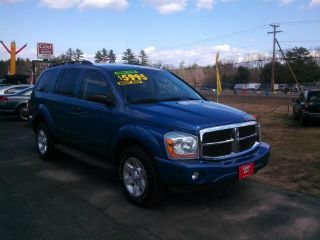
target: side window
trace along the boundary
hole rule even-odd
[[[66,69],[63,73],[55,92],[56,92],[63,95],[72,96],[75,88],[80,70],[78,69]]]
[[[43,73],[38,81],[37,80],[36,90],[42,92],[48,92],[50,88],[52,81],[53,81],[57,78],[60,71],[58,70],[48,70]]]
[[[87,71],[81,87],[80,98],[90,101],[96,102],[100,102],[102,98],[111,96],[111,91],[107,84],[105,79],[102,74],[96,71]]]

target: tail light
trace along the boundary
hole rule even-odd
[[[309,105],[310,104],[306,103],[304,105],[304,109],[308,109]]]
[[[3,96],[0,96],[0,102],[8,102],[8,98]]]

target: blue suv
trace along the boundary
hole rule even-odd
[[[43,72],[36,83],[30,102],[31,119],[38,153],[43,160],[54,160],[57,149],[78,158],[102,166],[111,163],[118,167],[121,185],[128,199],[137,205],[150,206],[160,201],[165,186],[180,185],[210,185],[226,181],[243,179],[255,173],[268,163],[270,148],[268,144],[261,142],[260,126],[252,116],[234,108],[208,101],[184,81],[177,76],[167,71],[132,65],[98,65],[83,61],[81,62],[67,63],[51,67]]]

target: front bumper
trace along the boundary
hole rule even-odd
[[[266,166],[269,160],[270,150],[270,146],[265,143],[261,143],[259,147],[253,152],[247,155],[225,160],[218,162],[203,160],[190,160],[178,161],[159,158],[155,158],[162,182],[169,185],[186,185],[213,184],[238,179],[238,170],[241,165],[248,163],[254,163],[254,171],[256,172]],[[195,180],[191,179],[194,172],[199,172],[199,177]]]

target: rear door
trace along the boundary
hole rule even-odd
[[[92,69],[88,69],[85,74],[79,91],[78,98],[74,104],[79,111],[77,115],[73,115],[73,122],[77,123],[76,137],[78,146],[82,149],[102,155],[106,155],[107,151],[107,147],[116,128],[115,106],[109,106],[105,103],[99,102],[96,96],[105,96],[110,98],[114,98],[113,94],[105,76],[98,70]]]
[[[75,139],[74,135],[77,128],[77,122],[75,122],[74,116],[79,114],[78,110],[75,106],[76,100],[74,96],[76,88],[79,83],[81,71],[81,68],[66,68],[61,75],[59,79],[56,83],[54,89],[52,97],[50,98],[50,102],[51,114],[54,125],[54,134],[56,138],[62,142],[73,144]]]

